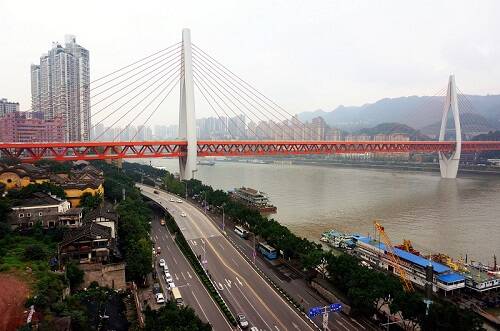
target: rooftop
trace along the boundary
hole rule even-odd
[[[397,248],[393,248],[394,252],[399,258],[410,262],[418,265],[424,268],[430,263],[433,267],[434,271],[439,274],[444,273],[451,272],[450,268],[444,265],[411,253],[401,249]],[[376,241],[369,237],[360,237],[358,240],[375,247],[383,250],[386,252],[388,251],[383,243]]]
[[[35,192],[29,197],[31,198],[21,200],[20,203],[13,207],[14,208],[33,207],[39,206],[56,205],[58,205],[65,200],[63,200],[49,194],[41,192]]]

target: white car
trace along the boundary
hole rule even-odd
[[[164,259],[160,259],[159,262],[159,266],[163,268],[165,268],[166,264]]]
[[[176,287],[174,283],[172,282],[168,282],[169,289],[171,290],[175,287]]]
[[[182,203],[183,201],[179,199],[178,198],[176,202],[178,203]]]
[[[182,217],[186,217],[187,216],[186,213],[182,212],[181,215]]]
[[[170,273],[166,272],[165,273],[165,279],[167,283],[169,283],[173,282],[173,279]]]
[[[165,303],[165,299],[162,293],[157,293],[156,296],[156,302],[157,304],[161,304]]]
[[[241,314],[238,314],[237,316],[237,320],[239,325],[242,329],[246,329],[249,325],[248,321],[246,319],[245,315]]]
[[[170,198],[169,202],[170,201],[171,202],[175,202],[174,198]]]

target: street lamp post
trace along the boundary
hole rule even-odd
[[[321,314],[323,318],[323,321],[322,326],[324,331],[329,330],[328,323],[328,314],[331,312],[340,312],[342,309],[342,305],[339,303],[332,303],[332,304],[324,306],[310,308],[309,313],[308,311],[308,316],[312,318]]]

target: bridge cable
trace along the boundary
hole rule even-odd
[[[177,82],[178,82],[179,78],[175,78],[172,80],[167,84],[165,86],[145,107],[124,127],[113,139],[113,141],[115,141],[117,137],[121,136],[123,132],[129,128],[132,123],[134,123],[137,118],[144,113],[149,106],[157,99],[162,95],[164,91],[168,89],[172,83]],[[173,88],[174,87],[172,87],[166,96],[168,96]],[[166,97],[159,103],[161,104]],[[158,108],[155,108],[155,112],[156,110]],[[174,86],[175,87],[176,83]]]
[[[116,70],[110,73],[96,79],[90,82],[90,84],[94,83],[112,75],[119,72],[120,71],[130,67],[147,59],[163,52],[169,50],[169,49],[178,45],[182,43],[180,42],[178,42],[166,48],[160,50],[152,54],[134,62],[130,64]]]
[[[224,109],[219,103],[207,89],[206,86],[211,90],[213,94],[217,95],[206,83],[201,77],[199,77],[197,72],[193,71],[193,75],[194,79],[198,81],[198,85],[203,87],[206,93],[211,97],[214,102],[219,108],[228,118],[234,126],[235,128],[239,130],[243,137],[247,136],[246,135],[245,131],[240,128],[234,121],[232,117],[228,115]],[[245,123],[241,118],[241,117],[236,114],[236,118],[238,118],[243,124],[245,127]],[[248,130],[251,131],[255,136],[259,137],[253,130]],[[232,111],[229,107],[228,109]]]
[[[170,70],[154,82],[137,94],[131,98],[126,102],[106,116],[106,117],[101,120],[96,124],[92,126],[92,130],[94,128],[112,115],[114,114],[124,106],[155,84],[164,77],[168,75],[169,73],[173,71],[174,70]],[[106,130],[99,135],[95,140],[97,140],[103,135],[113,126],[125,116],[138,105],[148,97],[161,86],[162,83],[161,83],[156,87],[143,98],[130,109],[120,118],[114,122],[111,126],[106,128]],[[171,75],[164,81],[169,81],[173,75]],[[179,69],[177,68],[173,68],[177,70]]]
[[[267,97],[258,90],[235,74],[230,70],[212,57],[205,52],[200,48],[193,43],[194,50],[199,52],[199,53],[210,61],[222,68],[222,70],[226,71],[234,77],[235,77],[241,86],[245,85],[249,87],[249,88],[257,93],[256,97],[258,98],[276,111],[281,114],[279,111],[284,112],[290,116],[292,123],[294,119],[298,125],[305,127],[307,126],[283,108]],[[259,97],[260,94],[265,100]],[[269,102],[273,105],[269,105],[268,101]],[[268,102],[264,101],[267,100]]]
[[[199,48],[194,48],[193,54],[201,59],[206,59],[210,64],[211,62],[211,67],[214,67],[227,78],[237,83],[235,86],[239,85],[248,91],[253,95],[266,104],[270,108],[274,111],[268,111],[277,118],[276,113],[284,117],[278,121],[287,126],[286,122],[290,121],[295,127],[299,127],[296,122],[300,122],[300,127],[303,127],[304,131],[309,130],[309,133],[313,135],[315,134],[314,129],[307,126],[295,117],[290,115],[290,118],[283,116],[282,112],[277,109],[261,98],[255,93],[251,90],[253,89],[262,95],[264,95],[259,92],[249,84],[244,81],[236,75],[215,60],[212,61],[213,58],[205,56],[203,50],[198,51]],[[229,75],[226,71],[227,70],[233,75]],[[266,109],[266,107],[263,107],[260,103],[261,108]],[[242,84],[241,81],[245,82],[246,85]],[[252,88],[250,90],[248,87]],[[294,120],[296,121],[294,125]],[[236,77],[237,79],[233,78]]]
[[[198,85],[196,80],[193,80],[194,84],[202,95],[211,108],[215,113],[219,119],[220,121],[226,128],[232,138],[235,138],[231,132],[227,123],[227,121],[224,121],[219,114],[215,109],[212,104],[208,99],[201,88]]]
[[[193,63],[193,67],[195,71],[197,71],[198,75],[200,75],[207,79],[210,83],[215,83],[211,81],[209,81],[209,78],[214,81],[219,86],[220,86],[235,99],[239,101],[239,103],[249,111],[249,113],[253,115],[253,117],[257,119],[257,124],[260,120],[260,122],[266,122],[264,121],[255,114],[252,113],[245,104],[244,104],[230,92],[218,81],[211,76],[203,69],[198,69],[196,63]],[[216,86],[214,84],[214,87],[228,99],[237,109],[245,115],[253,122],[256,119],[252,119],[252,117],[242,110],[239,106],[235,104],[227,94],[222,91]],[[268,127],[272,130],[276,133],[271,127]],[[279,135],[279,131],[278,134],[276,135]]]
[[[180,62],[180,59],[177,59],[177,61],[171,64],[162,70],[150,77],[144,82],[140,85],[138,85],[131,90],[126,93],[126,94],[119,97],[96,112],[92,112],[91,117],[91,118],[97,115],[117,102],[121,100],[126,96],[140,88],[144,84],[149,82],[154,78],[161,74],[166,72],[166,74],[162,76],[157,80],[147,87],[140,92],[139,93],[139,94],[143,92],[148,88],[153,85],[157,82],[167,74],[171,72],[172,70],[171,68],[177,66]],[[129,100],[129,101],[135,98],[138,94],[136,96]],[[121,107],[124,105],[120,106]]]
[[[180,49],[177,53],[173,54],[174,57],[172,59],[172,55],[167,57],[145,68],[131,76],[126,78],[123,80],[94,95],[91,96],[91,99],[96,97],[116,87],[130,79],[139,75],[143,73],[150,68],[155,67],[154,69],[148,72],[117,91],[92,104],[91,106],[95,106],[105,100],[117,93],[130,86],[148,75],[165,66],[172,61],[176,59],[176,58],[180,53]],[[160,66],[154,67],[159,64],[162,63]],[[163,63],[165,60],[169,60],[167,62]]]
[[[261,122],[267,126],[269,130],[273,131],[276,137],[284,135],[278,131],[283,129],[276,123],[272,119],[253,104],[246,98],[233,88],[235,87],[241,91],[237,85],[233,84],[229,85],[226,81],[217,74],[216,69],[212,70],[209,69],[214,67],[209,65],[205,66],[203,63],[199,62],[197,56],[194,56],[195,61],[193,61],[195,68],[199,66],[201,70],[202,70],[206,73],[207,70],[216,76],[211,76],[207,73],[213,79],[229,87],[233,92],[228,91],[224,86],[223,89],[232,95],[235,99]],[[256,110],[265,117],[266,117],[268,121],[263,120],[250,110],[247,105],[240,100],[242,99]],[[278,132],[269,125],[269,122],[273,123],[277,128]],[[238,98],[234,96],[234,93],[238,94]],[[242,92],[248,96],[248,94],[243,91]],[[257,126],[259,123],[257,120]],[[222,87],[220,83],[218,84]],[[252,99],[254,102],[256,101]]]
[[[145,122],[141,125],[143,126],[139,126],[137,131],[134,135],[130,140],[130,141],[134,141],[136,136],[146,127],[146,125],[162,104],[170,94],[175,87],[179,84],[179,79],[177,79],[172,82],[176,82],[175,83],[170,89],[164,97],[160,102],[154,109],[147,118]]]

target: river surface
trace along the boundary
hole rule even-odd
[[[272,203],[277,206],[278,213],[272,216],[297,234],[317,241],[323,231],[332,229],[363,234],[373,233],[373,220],[379,219],[394,244],[399,243],[404,239],[411,239],[413,245],[423,253],[445,253],[455,258],[468,256],[469,260],[481,261],[491,265],[495,254],[500,257],[500,176],[463,175],[455,180],[442,180],[438,173],[300,165],[258,164],[219,162],[214,166],[199,165],[196,178],[214,187],[226,190],[242,186],[246,186],[261,190],[268,194]],[[174,159],[151,159],[152,165],[165,167],[169,171],[178,172],[178,161]]]

